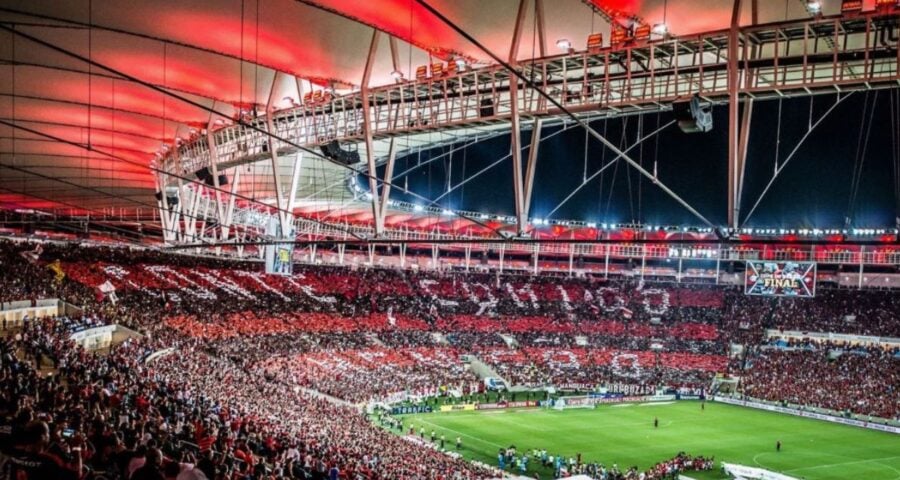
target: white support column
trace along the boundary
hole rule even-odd
[[[523,178],[520,139],[521,130],[518,103],[519,94],[518,89],[518,78],[514,75],[509,75],[510,115],[511,127],[510,140],[511,158],[513,165],[514,198],[516,214],[517,235],[524,235],[527,219],[525,211],[525,194],[523,190]],[[514,69],[516,66],[519,46],[528,0],[520,0],[517,16],[508,58],[508,62]]]
[[[161,183],[161,174],[158,174],[154,176],[155,187],[156,192],[159,197],[157,201],[157,206],[160,216],[160,221],[164,243],[169,244],[173,242],[172,229],[170,225],[170,216],[166,194],[164,190],[164,183]]]
[[[538,49],[540,57],[543,58],[547,56],[546,49],[547,44],[546,43],[545,26],[544,17],[543,0],[535,0],[535,21],[537,29],[538,41]]]
[[[535,242],[533,249],[533,274],[536,275],[539,273],[539,260],[540,244]]]
[[[715,283],[717,286],[720,282],[720,274],[721,258],[722,254],[721,245],[718,245],[717,249],[716,266],[715,279]]]
[[[203,196],[203,185],[199,183],[192,183],[191,186],[187,186],[187,191],[191,192],[187,213],[184,217],[185,225],[185,240],[189,242],[195,241],[197,231],[199,207],[201,199]]]
[[[729,99],[728,124],[728,225],[732,228],[739,228],[739,212],[740,208],[738,196],[740,173],[739,130],[739,82],[738,59],[740,49],[738,48],[739,38],[739,28],[742,0],[733,0],[733,9],[728,40],[727,74]]]
[[[539,118],[534,121],[531,143],[527,160],[524,190],[524,197],[523,216],[526,220],[530,214],[530,207],[533,194],[533,187],[538,155],[538,151],[540,143],[543,120]]]
[[[179,201],[174,210],[174,214],[170,223],[174,225],[174,230],[176,241],[184,241],[184,230],[186,227],[182,225],[183,216],[182,213],[186,207],[185,190],[183,179],[179,178],[178,179],[177,197]]]
[[[276,133],[272,117],[275,89],[280,72],[275,72],[269,94],[265,111],[265,123],[268,134],[266,139],[272,168],[271,178],[274,189],[276,207],[278,210],[279,220],[281,228],[282,236],[287,236],[291,230],[288,215],[285,208],[285,198],[282,192],[282,188],[279,176],[279,159],[277,153],[277,147],[275,143],[274,136]]]
[[[401,65],[397,39],[392,34],[389,39],[390,51],[391,49],[392,64],[394,72],[398,72],[402,73],[402,63]],[[403,82],[403,77],[396,77],[394,82],[399,83]]]
[[[569,252],[569,277],[573,276],[574,270],[574,246],[573,242],[568,244]]]
[[[605,258],[604,278],[607,279],[609,275],[610,250],[610,248],[609,244],[605,244],[604,246],[606,251]]]
[[[468,272],[470,268],[470,264],[472,249],[471,244],[466,244],[464,251],[465,257],[465,271]]]
[[[380,224],[383,230],[387,211],[396,156],[396,141],[395,137],[391,137],[389,145],[389,152],[383,180],[382,185],[379,209],[378,209],[380,217]]]
[[[317,255],[317,250],[318,244],[312,243],[310,248],[311,252],[310,261],[311,263],[315,264],[315,260]],[[321,224],[316,223],[315,228],[315,238],[317,241],[320,237],[321,229]]]
[[[401,268],[404,268],[406,263],[406,253],[407,247],[406,243],[401,243],[399,246],[400,260],[400,264]]]
[[[733,228],[738,228],[740,221],[740,217],[742,194],[746,165],[747,153],[754,101],[749,97],[744,103],[742,119],[739,131],[738,142],[738,164],[736,169],[735,202],[734,223],[730,225]]]
[[[641,270],[641,282],[643,283],[646,266],[646,256],[647,244],[642,244]]]
[[[859,262],[858,288],[861,289],[863,288],[864,278],[864,263],[865,247],[864,245],[860,247]]]
[[[439,257],[439,252],[438,245],[436,244],[432,244],[432,265],[435,270],[439,270],[439,263],[438,265]]]
[[[217,148],[215,144],[215,139],[211,129],[212,125],[208,125],[207,132],[207,139],[210,163],[210,169],[212,176],[215,198],[215,210],[217,213],[217,218],[220,228],[223,225],[225,216],[224,211],[224,206],[221,194],[219,179]],[[225,236],[226,234],[225,230],[220,230],[222,234],[221,240],[226,240]]]
[[[205,196],[203,199],[203,212],[200,216],[200,221],[199,230],[197,233],[198,238],[202,241],[206,239],[205,234],[205,228],[210,209],[211,197]],[[217,248],[216,252],[218,255],[219,251]],[[215,237],[212,238],[215,240]]]
[[[676,275],[676,283],[680,283],[681,282],[682,268],[683,267],[682,263],[682,259],[679,255],[677,270]]]
[[[290,190],[287,194],[287,206],[288,214],[292,219],[296,205],[296,194],[299,184],[299,178],[302,170],[303,156],[303,152],[298,152],[292,167]]]
[[[339,265],[343,266],[345,264],[344,263],[346,244],[342,243],[338,245],[338,259]]]
[[[500,245],[499,252],[499,273],[503,272],[504,263],[505,247],[505,243],[501,243]]]
[[[241,175],[241,168],[234,168],[233,178],[231,180],[230,191],[227,205],[225,209],[225,217],[222,223],[222,236],[223,240],[229,238],[231,225],[232,225],[236,196]]]
[[[368,97],[370,76],[375,60],[380,33],[381,32],[374,28],[361,84],[362,109],[367,161],[372,208],[372,212],[375,226],[375,236],[380,237],[383,232],[383,217],[381,213],[381,206],[378,188],[376,162],[373,141],[373,122],[370,114],[371,110]]]

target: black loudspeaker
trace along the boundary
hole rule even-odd
[[[340,148],[338,142],[335,140],[328,143],[321,145],[320,149],[323,155],[327,158],[337,160],[337,152]]]
[[[726,266],[726,272],[729,274],[734,274],[735,272],[735,267],[734,262],[728,262]]]
[[[205,167],[194,173],[199,181],[208,184],[212,184],[212,175],[208,167]]]
[[[492,99],[482,99],[480,106],[479,113],[481,117],[490,117],[494,116],[494,104]]]
[[[26,234],[34,234],[35,230],[35,227],[33,223],[27,223],[23,224],[23,233]]]
[[[583,256],[577,256],[575,262],[575,267],[579,269],[584,269],[585,265],[585,260]]]
[[[269,149],[268,143],[263,143],[261,146],[262,152],[264,153],[268,153]]]
[[[334,140],[326,144],[321,145],[320,148],[325,157],[345,165],[350,165],[360,162],[360,157],[357,151],[343,150],[337,140]]]
[[[672,104],[674,114],[680,129],[685,133],[690,133],[709,132],[713,127],[713,120],[710,106],[703,107],[700,102],[700,98],[695,95],[689,100],[677,101]]]
[[[202,169],[198,170],[195,174],[198,180],[209,186],[215,186],[215,181],[214,177],[207,166]],[[223,186],[228,184],[228,179],[225,174],[221,174],[218,176],[219,186]],[[169,201],[171,202],[171,196]]]

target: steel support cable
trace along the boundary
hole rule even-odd
[[[850,181],[850,190],[848,200],[847,210],[845,214],[845,225],[850,224],[850,217],[855,195],[855,181],[858,173],[860,160],[860,153],[863,147],[863,141],[866,129],[866,122],[869,106],[870,92],[866,91],[863,107],[859,124],[857,144],[854,160],[852,173]],[[874,111],[874,104],[872,108]]]
[[[436,157],[431,157],[424,162],[413,166],[393,176],[393,178],[389,180],[392,181],[398,178],[402,178],[415,170],[436,160],[441,159],[448,154],[451,154],[462,149],[464,152],[466,148],[482,141],[488,139],[503,135],[508,135],[508,133],[503,132],[501,133],[494,133],[484,138],[477,138],[468,142],[445,153],[440,154]]]
[[[896,89],[889,93],[890,97],[891,137],[892,145],[892,163],[894,179],[895,211],[895,225],[900,227],[900,89]]]
[[[446,192],[435,199],[435,202],[439,201],[445,197],[448,194],[463,186],[470,181],[478,177],[482,174],[498,165],[504,161],[512,157],[512,153],[508,153],[494,162],[478,171],[473,176],[466,178]],[[540,139],[545,140],[560,134],[574,126],[574,124],[564,124],[563,128],[558,131],[550,133]],[[530,149],[530,144],[522,147],[523,151]]]
[[[605,175],[601,173],[599,184],[597,202],[597,211],[600,211],[603,206],[603,194]],[[606,162],[607,149],[602,148],[600,158],[600,166],[604,165]],[[603,137],[607,136],[608,132],[608,127],[609,119],[607,116],[603,121]]]
[[[427,10],[489,56],[496,62],[544,98],[561,112],[565,114],[611,150],[618,155],[641,174],[651,180],[678,203],[709,227],[715,228],[715,225],[669,188],[599,133],[575,115],[557,100],[533,83],[523,74],[504,61],[464,30],[424,0],[415,0]]]
[[[607,192],[606,205],[604,211],[604,218],[609,218],[609,212],[611,208],[611,204],[613,196],[615,189],[615,182],[617,178],[620,162],[609,162],[614,166],[611,177],[608,194]]]
[[[874,96],[869,114],[868,124],[865,127],[865,136],[862,148],[861,154],[858,160],[858,169],[855,178],[855,182],[851,189],[851,202],[848,206],[847,218],[852,218],[853,212],[858,198],[859,190],[863,173],[865,161],[868,150],[869,142],[873,124],[874,124],[874,113],[876,108],[879,91],[876,91]]]
[[[807,131],[801,138],[789,154],[781,164],[777,166],[773,175],[742,222],[741,226],[745,225],[749,220],[762,201],[766,194],[784,169],[798,151],[805,141],[823,120],[828,117],[831,112],[847,98],[853,95],[854,91],[852,91],[842,97],[839,96],[835,103],[825,111],[822,115]]]
[[[618,155],[603,166],[587,178],[566,197],[553,209],[547,214],[548,219],[550,217],[574,196],[580,190],[608,168],[617,162],[621,155]],[[642,144],[646,140],[652,136],[656,135],[677,122],[673,120],[658,128],[652,132],[638,139],[621,153],[626,154],[637,146]],[[610,187],[610,196],[614,190]]]
[[[174,98],[189,105],[215,115],[221,116],[221,113],[198,102],[174,93],[133,76],[110,67],[58,46],[52,43],[25,33],[17,31],[0,22],[0,30],[5,30],[65,55],[90,64],[167,96]],[[328,158],[313,149],[299,144],[245,121],[239,117],[235,122],[236,124],[287,145],[310,154],[315,157],[365,177],[378,179],[371,174],[334,160]],[[439,207],[434,201],[409,190],[387,182],[388,185],[429,204]],[[495,233],[498,237],[503,238],[497,230],[476,219],[454,211],[453,214],[482,226]],[[269,205],[244,197],[244,199],[253,201],[274,210],[280,210]],[[178,178],[178,175],[156,169],[159,173]],[[182,176],[183,180],[193,183],[200,183]],[[350,234],[358,239],[358,235]],[[212,189],[216,191],[221,191],[221,189]]]
[[[774,155],[774,171],[778,171],[779,164],[781,137],[782,109],[783,98],[779,96],[778,105],[778,114],[776,130],[775,152]]]

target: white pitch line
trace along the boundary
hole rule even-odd
[[[848,465],[882,461],[895,459],[900,458],[900,456],[894,456],[890,457],[887,457],[863,460],[839,463],[797,468],[783,471],[785,473],[807,470],[825,468]],[[892,469],[894,468],[888,465],[882,465],[888,468]]]
[[[435,424],[426,420],[419,418],[418,421],[432,426],[433,427],[455,433],[461,436],[467,437],[482,443],[494,446],[500,448],[506,448],[501,445],[480,438],[472,435],[468,434]]]

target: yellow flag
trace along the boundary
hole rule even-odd
[[[48,268],[55,272],[56,276],[55,277],[57,282],[61,282],[65,277],[65,273],[63,269],[59,260],[55,260],[55,261],[48,264]]]

